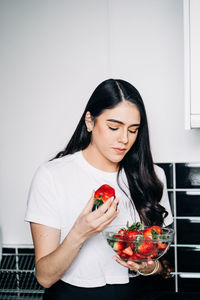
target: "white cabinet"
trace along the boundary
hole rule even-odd
[[[200,0],[184,0],[184,37],[185,71],[185,128],[188,129],[196,128],[200,128]]]

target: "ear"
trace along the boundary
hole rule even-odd
[[[94,124],[93,117],[92,117],[90,112],[88,110],[85,116],[85,122],[87,129],[88,132],[91,132],[93,130]]]

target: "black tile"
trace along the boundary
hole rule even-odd
[[[200,243],[200,221],[192,220],[187,219],[185,220],[177,219],[177,243],[180,244],[186,244],[199,245]]]
[[[196,216],[200,217],[200,192],[196,192],[196,195],[194,191],[188,191],[186,192],[176,192],[176,210],[177,216]]]
[[[2,271],[0,273],[0,289],[16,289],[17,287],[17,275],[16,277],[17,273],[16,272]]]
[[[173,188],[173,164],[171,163],[156,163],[156,165],[160,166],[165,172],[166,177],[167,181],[167,188]]]
[[[21,254],[34,254],[35,253],[34,248],[18,248],[18,253]]]
[[[172,214],[174,217],[174,199],[173,192],[172,191],[168,191],[168,195],[171,208]]]
[[[15,254],[16,253],[16,249],[14,248],[3,248],[2,251],[3,254]]]
[[[27,255],[19,254],[18,257],[18,264],[19,270],[34,270],[35,266],[35,256],[32,254]]]
[[[26,289],[31,290],[43,290],[43,288],[41,287],[37,281],[35,276],[34,273],[28,272],[20,272],[19,275],[19,288],[21,289],[28,290]]]
[[[200,293],[200,278],[183,278],[182,275],[179,275],[178,278],[178,290],[181,292],[191,292],[190,298],[187,299],[190,299],[200,299],[200,298],[197,298],[195,294],[194,295],[192,293],[196,292]],[[195,297],[193,298],[192,295],[194,296],[195,295]],[[199,295],[200,297],[200,294]]]
[[[176,187],[179,188],[200,188],[200,163],[176,163]]]
[[[6,255],[4,254],[2,257],[2,259],[0,265],[0,269],[5,269],[12,270],[16,269],[16,255],[11,255],[13,254],[9,255],[10,254]]]
[[[178,272],[200,272],[200,246],[198,247],[177,247],[177,254],[178,268]]]

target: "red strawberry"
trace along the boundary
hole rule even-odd
[[[122,251],[122,252],[130,256],[134,255],[133,254],[133,252],[130,246],[126,248]]]
[[[152,239],[152,228],[145,228],[142,233],[143,233],[143,235],[146,241],[147,240]]]
[[[128,248],[129,245],[131,248],[132,249],[134,249],[135,240],[136,240],[139,233],[139,231],[135,230],[128,230],[124,236],[124,237],[127,241],[126,243]]]
[[[129,230],[126,234],[126,236],[124,236],[128,239],[135,240],[136,239],[139,232],[138,230]]]
[[[166,243],[162,243],[158,242],[157,244],[158,250],[162,250],[166,249],[168,245]]]
[[[109,199],[109,198],[114,197],[115,197],[115,190],[110,186],[106,184],[102,185],[98,190],[97,189],[94,195],[95,200],[94,203],[92,211],[93,211]]]
[[[154,242],[149,241],[145,241],[143,242],[138,246],[137,251],[140,254],[148,256],[149,255],[153,254],[156,250],[156,245],[152,243]]]
[[[138,253],[136,253],[137,259],[142,259],[146,258],[146,256]]]
[[[122,239],[122,236],[119,234],[115,234],[112,236],[116,239]]]
[[[138,257],[136,253],[134,253],[128,258],[134,260],[138,259]]]
[[[120,229],[118,232],[118,233],[120,236],[124,236],[124,233],[126,233],[126,230],[124,229]]]
[[[161,228],[158,226],[155,225],[151,227],[153,229],[159,234],[163,233],[162,232],[162,228]]]
[[[116,241],[118,242],[114,242],[113,246],[113,250],[118,251],[123,250],[124,249],[124,245],[123,242],[122,242]]]
[[[146,259],[146,256],[143,255],[138,253],[133,253],[133,255],[128,258],[134,260]]]
[[[158,253],[156,251],[155,253],[148,256],[147,258],[150,259],[156,258],[158,255]]]
[[[122,252],[124,251],[121,250],[116,253],[120,256],[121,259],[127,259],[128,257],[128,255]]]

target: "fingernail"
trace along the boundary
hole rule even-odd
[[[114,256],[113,257],[113,258],[116,262],[116,257]]]
[[[132,262],[130,261],[127,262],[128,265],[132,265]]]
[[[117,206],[118,202],[115,198],[114,200],[114,201]]]

